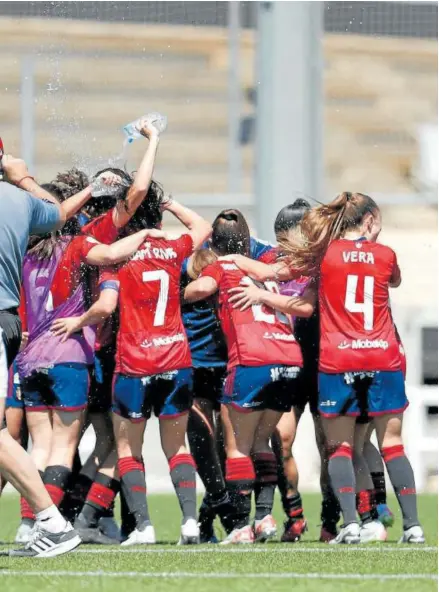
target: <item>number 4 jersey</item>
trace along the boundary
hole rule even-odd
[[[398,343],[391,314],[389,300],[389,284],[399,273],[396,256],[393,250],[386,246],[361,239],[356,241],[341,239],[331,243],[322,262],[319,290],[319,298],[321,321],[320,360],[319,367],[322,372],[331,373],[339,373],[353,371],[395,371],[401,369],[401,360]]]
[[[276,312],[272,309],[263,305],[253,305],[250,309],[243,311],[234,308],[229,302],[229,289],[253,282],[235,264],[227,262],[217,262],[206,267],[200,275],[212,277],[218,285],[218,293],[219,317],[228,348],[228,370],[238,365],[247,366],[258,366],[275,364],[302,367],[303,363],[300,347],[293,334],[289,320],[285,315]],[[277,285],[273,282],[266,282],[265,287],[273,291],[277,291]]]
[[[191,367],[190,351],[181,316],[180,301],[180,279],[182,263],[193,251],[193,243],[191,237],[186,234],[175,240],[157,239],[147,239],[129,261],[118,268],[102,270],[100,278],[101,287],[105,287],[104,282],[109,282],[119,290],[119,330],[117,338],[116,372],[131,376],[148,376],[185,368]]]

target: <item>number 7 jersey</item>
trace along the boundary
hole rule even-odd
[[[335,373],[362,371],[394,371],[402,369],[398,343],[390,310],[389,295],[389,283],[399,273],[396,256],[393,250],[386,246],[361,239],[356,241],[341,239],[331,243],[322,262],[319,289],[319,297],[321,330],[319,367],[322,372]]]
[[[202,271],[201,276],[213,277],[218,287],[218,315],[228,348],[228,370],[238,365],[246,366],[281,365],[303,367],[303,361],[300,347],[294,336],[288,317],[264,305],[254,305],[244,311],[234,308],[229,301],[230,296],[229,289],[251,284],[252,280],[241,271],[234,263],[224,262],[217,262],[208,266]],[[278,292],[275,282],[266,282],[264,288]]]
[[[146,240],[128,262],[116,269],[108,269],[101,272],[100,283],[103,288],[108,281],[112,287],[117,286],[119,290],[119,330],[117,338],[116,365],[116,372],[131,376],[148,376],[191,367],[191,356],[188,342],[182,321],[180,303],[180,279],[182,263],[193,252],[193,243],[190,235],[184,235],[175,240],[159,239],[150,238]]]

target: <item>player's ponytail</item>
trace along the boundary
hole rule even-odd
[[[287,237],[283,237],[278,241],[282,250],[288,257],[291,267],[307,276],[318,276],[321,262],[331,241],[341,238],[345,232],[360,225],[365,215],[369,213],[374,215],[379,209],[374,200],[368,196],[360,193],[343,192],[328,204],[311,209],[305,214],[301,223],[300,239],[295,244]]]
[[[197,279],[204,268],[213,263],[215,263],[218,257],[212,250],[206,248],[202,248],[195,251],[189,261],[187,272],[189,277],[193,280]]]
[[[250,251],[250,233],[249,228],[244,216],[239,210],[233,209],[222,210],[213,223],[213,227],[211,241],[212,247],[219,255],[238,254],[242,254],[248,256]]]

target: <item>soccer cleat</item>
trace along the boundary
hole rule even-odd
[[[423,531],[420,526],[413,526],[408,529],[403,531],[403,535],[399,542],[400,543],[421,544],[425,544],[425,539]]]
[[[327,524],[321,526],[321,529],[319,541],[321,542],[328,543],[332,540],[335,539],[338,533],[337,528],[335,524]]]
[[[14,542],[23,544],[28,543],[32,535],[35,523],[34,519],[24,518],[21,522],[16,534]]]
[[[246,526],[241,528],[233,530],[224,540],[220,542],[220,545],[237,544],[253,544],[255,541],[255,537],[253,529],[251,526]]]
[[[290,518],[284,525],[284,532],[281,538],[281,542],[298,542],[303,534],[307,529],[307,521],[303,518],[298,518],[294,519]]]
[[[387,532],[383,524],[378,520],[374,520],[360,526],[360,542],[363,543],[376,542],[385,541],[387,538]]]
[[[198,524],[200,531],[200,542],[204,544],[205,543],[217,543],[218,541],[215,535],[214,528],[214,522],[216,515],[215,510],[204,502],[203,502],[200,508],[198,520]]]
[[[328,544],[360,544],[360,525],[356,522],[346,525],[341,527],[339,534],[333,539]]]
[[[275,537],[277,533],[277,526],[275,521],[272,515],[267,515],[261,520],[256,520],[254,525],[255,541],[258,542],[264,542]]]
[[[196,520],[191,518],[184,523],[181,528],[181,535],[179,540],[178,545],[187,545],[200,544],[200,529]]]
[[[19,549],[9,551],[9,557],[45,558],[53,557],[67,553],[73,550],[81,543],[81,539],[70,523],[67,523],[65,528],[62,532],[54,534],[42,528],[40,525],[36,524],[29,542],[23,547]]]
[[[145,544],[155,544],[156,542],[155,532],[154,528],[151,524],[147,524],[141,531],[137,528],[129,534],[128,538],[121,543],[121,546],[144,545]]]
[[[75,523],[75,528],[79,535],[81,539],[82,543],[87,544],[112,545],[119,544],[119,540],[112,539],[102,533],[98,527],[79,528]]]
[[[110,539],[113,539],[114,543],[119,543],[121,539],[121,535],[119,527],[114,517],[101,517],[99,521],[99,529],[102,533],[104,535]]]
[[[378,519],[387,529],[393,526],[395,518],[389,507],[385,504],[379,504],[376,508],[378,515]]]

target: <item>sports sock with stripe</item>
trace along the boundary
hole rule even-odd
[[[184,453],[176,455],[169,459],[169,466],[171,479],[180,505],[183,516],[183,522],[191,518],[196,519],[196,467],[195,462],[191,454]]]
[[[133,457],[125,457],[118,460],[117,466],[119,472],[121,489],[123,490],[125,499],[130,513],[134,516],[136,523],[136,527],[141,527],[151,523],[149,513],[146,494],[145,470],[143,460]]]
[[[336,449],[330,456],[328,466],[328,470],[334,492],[339,502],[345,525],[352,523],[357,521],[356,512],[355,483],[355,476],[352,458],[352,448],[347,445],[339,445]]]
[[[273,508],[275,491],[277,483],[277,463],[275,455],[271,452],[263,452],[252,455],[253,463],[256,477],[254,486],[256,510],[255,513],[255,520],[261,520],[266,516],[271,514]]]
[[[362,490],[356,493],[356,503],[357,511],[359,515],[361,522],[364,524],[378,519],[378,515],[376,509],[376,505],[374,495],[374,490]]]
[[[43,482],[54,504],[59,507],[65,495],[66,488],[68,484],[71,471],[68,467],[60,465],[54,465],[52,466],[48,466],[45,470],[43,478]]]
[[[89,491],[84,505],[77,520],[83,525],[90,527],[96,527],[100,518],[105,515],[105,512],[109,510],[112,505],[120,487],[119,481],[98,472],[92,485]]]
[[[250,457],[241,457],[239,458],[231,458],[226,460],[226,482],[229,493],[231,505],[230,513],[224,523],[228,532],[249,525],[251,506],[251,498],[255,480],[255,473],[253,464]]]
[[[403,445],[397,445],[383,448],[381,452],[393,487],[399,503],[403,517],[404,530],[419,524],[417,509],[417,500],[416,489],[413,470],[409,461],[405,454]]]

